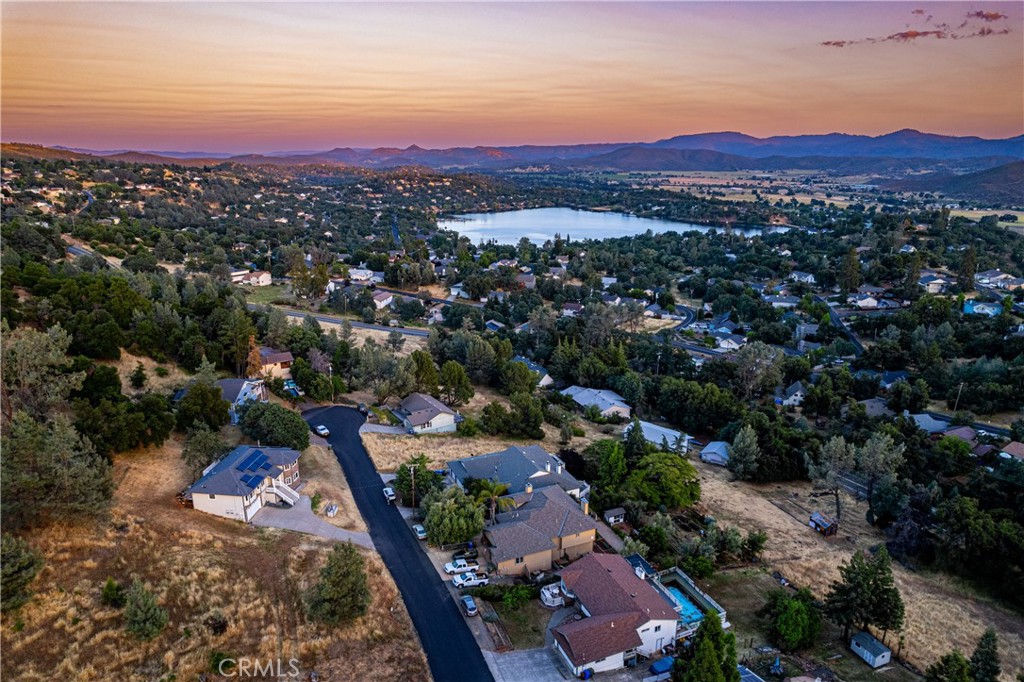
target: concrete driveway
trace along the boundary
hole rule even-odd
[[[572,679],[559,665],[554,651],[548,648],[539,648],[503,653],[497,653],[484,650],[483,654],[494,677],[497,682],[563,682],[568,679]]]
[[[319,518],[311,509],[311,499],[303,494],[296,506],[290,508],[264,507],[250,520],[253,525],[288,530],[317,536],[342,542],[348,541],[366,548],[375,549],[374,544],[368,533],[349,531],[335,526]]]
[[[397,426],[367,423],[359,428],[359,433],[376,433],[398,435],[408,435],[404,426]]]

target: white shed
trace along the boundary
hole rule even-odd
[[[891,656],[891,650],[875,638],[866,632],[861,631],[854,634],[851,641],[851,649],[873,668],[878,668],[890,662]]]

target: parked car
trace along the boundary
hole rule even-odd
[[[419,524],[412,525],[412,528],[418,540],[427,540],[427,533],[423,525]]]
[[[364,403],[359,403],[358,406],[358,411],[363,414],[367,414],[369,410],[368,409],[367,405]]]
[[[330,432],[326,426],[322,425],[317,425],[314,429],[317,435],[325,438],[329,436]]]
[[[467,617],[472,617],[478,615],[479,612],[473,597],[469,595],[461,596],[460,602],[464,612]]]
[[[464,573],[472,571],[476,571],[479,567],[479,563],[474,560],[467,560],[461,559],[456,561],[447,563],[444,566],[445,572],[450,575]]]
[[[453,585],[458,588],[481,586],[489,584],[489,579],[485,574],[479,573],[464,573],[454,577],[452,580]]]
[[[390,503],[394,502],[396,499],[396,495],[394,489],[390,487],[386,487],[383,489],[383,493],[387,501]]]
[[[455,552],[452,556],[452,561],[465,560],[474,560],[479,558],[479,554],[478,550],[474,548],[464,550]]]

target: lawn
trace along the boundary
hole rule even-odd
[[[551,617],[552,612],[544,608],[538,600],[532,599],[516,610],[510,610],[501,602],[492,603],[499,616],[515,649],[530,649],[544,646],[546,629]]]
[[[246,300],[250,303],[263,305],[272,303],[280,299],[286,299],[290,300],[293,298],[287,285],[272,285],[261,287],[253,287],[245,289]]]

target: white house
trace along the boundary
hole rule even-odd
[[[790,280],[809,284],[816,284],[816,279],[813,274],[801,271],[793,271],[789,277]]]
[[[570,302],[562,304],[561,317],[577,317],[582,312],[584,307],[582,304]]]
[[[878,307],[879,301],[875,296],[864,293],[850,295],[847,299],[847,303],[860,309],[873,309]]]
[[[560,588],[575,599],[584,618],[564,622],[551,630],[554,641],[554,649],[577,678],[587,668],[596,673],[625,667],[627,659],[635,659],[638,654],[649,657],[675,641],[679,615],[670,604],[643,575],[642,571],[636,570],[622,557],[616,554],[598,554],[590,553],[562,570]]]
[[[861,631],[854,634],[850,645],[852,650],[873,668],[878,668],[890,662],[891,658],[891,651],[884,645],[874,637],[865,632]]]
[[[390,292],[380,291],[376,291],[373,295],[374,304],[377,310],[380,310],[391,306],[394,301],[394,296]]]
[[[354,282],[370,282],[373,278],[374,273],[372,270],[359,268],[349,268],[349,279]]]
[[[613,391],[589,388],[574,385],[561,391],[562,395],[569,396],[579,405],[584,408],[595,406],[603,417],[609,417],[616,415],[625,419],[629,419],[631,415],[631,408],[620,395]]]
[[[792,384],[783,392],[781,401],[783,406],[798,406],[802,404],[805,396],[805,387],[801,381],[797,381]]]
[[[801,298],[794,296],[770,295],[764,297],[764,300],[770,304],[773,308],[782,309],[791,309],[797,307],[800,303]]]
[[[186,490],[186,497],[191,499],[195,509],[223,517],[248,522],[266,504],[284,503],[290,506],[298,502],[301,496],[291,487],[300,481],[298,462],[301,453],[289,448],[240,445],[216,462],[206,468],[201,478]]]
[[[456,413],[446,405],[431,396],[420,393],[412,393],[403,400],[395,414],[401,418],[406,429],[416,434],[454,432],[457,428],[455,417]]]
[[[272,281],[271,273],[264,271],[256,271],[254,272],[248,273],[242,277],[241,282],[244,285],[255,286],[259,287],[271,285]]]
[[[627,438],[635,424],[639,424],[646,441],[658,447],[662,447],[667,443],[669,451],[685,453],[688,449],[691,436],[681,432],[644,421],[632,422],[626,426],[623,432],[623,439]]]
[[[524,357],[519,355],[512,357],[511,362],[518,362],[526,365],[532,371],[539,375],[537,386],[543,388],[553,384],[553,380],[549,373],[543,366]]]
[[[906,254],[914,253],[918,250],[913,245],[905,244],[899,249],[899,253]]]
[[[729,451],[730,447],[728,443],[723,441],[713,441],[703,448],[700,454],[701,460],[706,463],[726,466],[729,459]]]
[[[239,420],[238,409],[251,402],[268,402],[268,391],[262,379],[225,379],[217,381],[217,385],[221,390],[222,398],[230,403],[229,414],[232,424],[237,424]]]
[[[918,282],[919,286],[923,287],[927,293],[934,294],[943,293],[952,282],[946,278],[933,274],[929,274],[921,277]]]
[[[724,350],[737,350],[743,346],[746,342],[745,337],[725,332],[713,332],[710,336],[715,339],[717,347]]]
[[[246,275],[250,274],[250,270],[233,270],[230,274],[232,284],[237,284],[241,283]]]

